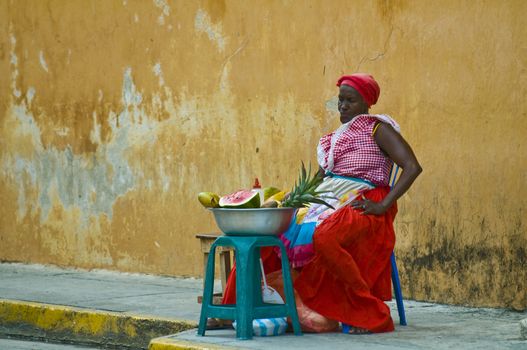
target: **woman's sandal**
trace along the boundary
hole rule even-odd
[[[372,333],[368,330],[363,328],[356,327],[342,323],[342,332],[348,334],[361,335],[366,334],[370,334]]]
[[[362,328],[350,326],[350,328],[348,332],[348,334],[362,335],[363,334],[371,334],[371,332],[369,330]]]

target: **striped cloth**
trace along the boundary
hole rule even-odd
[[[257,319],[253,320],[253,334],[257,336],[272,336],[281,335],[285,333],[287,328],[287,320],[284,316],[283,318],[279,318]],[[278,292],[274,289],[268,286],[265,277],[263,269],[263,264],[262,266],[262,272],[264,279],[264,285],[262,288],[262,296],[264,303],[275,304],[284,304],[284,301]],[[234,321],[233,326],[236,330],[236,321]]]
[[[286,318],[271,318],[269,319],[257,319],[253,320],[253,334],[256,336],[275,336],[285,334],[288,325]],[[236,321],[234,321],[233,324],[234,329],[236,329]]]

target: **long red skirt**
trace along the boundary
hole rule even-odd
[[[295,289],[302,300],[308,307],[326,317],[374,332],[386,332],[393,331],[394,327],[389,308],[382,300],[391,300],[391,271],[390,258],[395,242],[393,221],[398,209],[394,204],[383,216],[363,215],[359,211],[347,206],[343,207],[322,222],[316,229],[314,236],[314,247],[315,255],[312,261],[304,266],[294,282]],[[261,253],[266,274],[280,269],[280,260],[271,248],[264,248]],[[223,302],[227,304],[235,303],[235,269],[233,269],[228,281]],[[389,187],[379,187],[365,193],[366,198],[376,202],[381,201],[389,191]]]

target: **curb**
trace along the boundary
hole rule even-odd
[[[238,347],[226,346],[218,345],[210,343],[190,341],[178,339],[175,339],[173,334],[170,336],[160,337],[151,340],[149,345],[148,350],[226,350],[243,349]]]
[[[66,306],[14,300],[0,299],[0,336],[47,339],[47,341],[64,342],[72,342],[98,345],[147,349],[150,339],[176,333],[197,327],[197,323],[192,321],[160,318],[107,311],[103,311]]]

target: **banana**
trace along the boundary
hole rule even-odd
[[[282,201],[283,201],[286,194],[286,192],[285,191],[281,191],[277,193],[268,198],[262,205],[261,207],[264,208],[271,208],[282,207]]]
[[[267,200],[272,200],[276,201],[281,202],[283,201],[286,194],[286,192],[285,191],[281,191],[277,193],[268,198]]]

